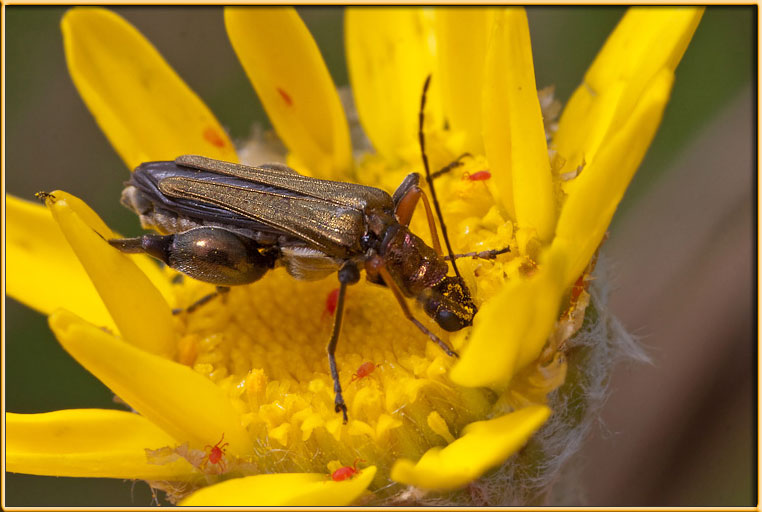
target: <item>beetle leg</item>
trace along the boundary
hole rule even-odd
[[[422,198],[425,209],[428,223],[432,238],[432,244],[435,251],[438,255],[442,255],[441,245],[439,239],[433,214],[427,195],[418,185],[420,177],[417,173],[411,173],[405,179],[393,196],[395,211],[395,216],[399,223],[407,227],[411,220],[417,203]]]
[[[457,259],[459,258],[470,257],[474,259],[495,259],[498,255],[510,252],[510,247],[506,247],[502,249],[495,249],[477,252],[473,252],[458,254],[454,254],[453,257]],[[448,255],[443,258],[448,261],[452,258]]]
[[[186,308],[176,308],[172,310],[172,315],[177,315],[184,312],[187,313],[191,313],[201,306],[209,302],[214,298],[218,296],[224,295],[230,291],[230,287],[224,286],[217,286],[215,291],[208,294],[202,297],[194,302]]]
[[[412,204],[412,208],[406,205],[412,200],[407,199],[413,189],[419,188],[420,176],[418,173],[410,173],[396,189],[392,197],[394,207],[395,215],[401,224],[409,225],[409,221],[412,216],[412,212],[417,203],[418,196],[411,196],[415,198]],[[407,215],[407,222],[403,222],[401,219],[409,209],[409,215]]]
[[[342,412],[344,425],[348,422],[347,408],[343,399],[341,387],[335,357],[335,353],[340,331],[343,314],[345,295],[347,285],[356,283],[360,278],[359,270],[354,263],[348,262],[338,271],[338,276],[340,283],[338,298],[335,312],[334,321],[331,337],[326,347],[331,375],[334,383],[335,401],[335,412]]]
[[[405,316],[435,343],[448,355],[454,357],[458,357],[458,354],[455,352],[437,336],[426,327],[412,315],[404,296],[384,264],[382,258],[375,255],[370,263],[374,271],[380,274],[386,284],[394,294],[400,305]]]
[[[463,165],[462,159],[466,157],[470,157],[472,156],[469,152],[465,152],[459,156],[453,161],[441,169],[431,174],[431,178],[434,179],[445,174],[458,167]]]
[[[347,408],[344,402],[335,359],[335,352],[340,331],[340,328],[343,315],[343,310],[346,288],[346,283],[340,283],[337,305],[331,337],[326,348],[331,375],[334,383],[335,403],[335,412],[341,411],[343,416],[343,422],[346,424],[348,420],[347,412]]]

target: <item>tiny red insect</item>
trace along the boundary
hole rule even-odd
[[[325,303],[325,310],[323,314],[324,319],[328,315],[333,316],[336,310],[338,301],[339,288],[334,288],[336,289],[331,290],[326,298]]]
[[[201,465],[202,470],[206,468],[207,463],[217,464],[222,474],[226,469],[226,465],[223,457],[225,453],[226,447],[230,444],[228,443],[221,444],[224,439],[224,432],[221,438],[214,446],[206,445],[204,449],[209,451],[205,457]]]
[[[353,466],[346,466],[339,468],[332,473],[331,477],[333,481],[341,481],[352,478],[360,472],[357,468],[357,462],[366,462],[362,459],[357,458],[359,459],[355,459]]]
[[[467,174],[467,178],[471,181],[485,181],[491,178],[491,174],[490,171],[485,170],[479,171],[471,174]]]
[[[369,362],[362,363],[358,369],[356,373],[353,374],[350,383],[368,376],[380,365],[376,366],[373,362],[367,361]]]

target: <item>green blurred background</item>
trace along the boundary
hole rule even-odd
[[[756,385],[756,332],[754,318],[756,262],[756,7],[709,7],[680,66],[663,124],[616,217],[605,249],[614,286],[610,304],[626,327],[643,341],[654,364],[618,366],[601,424],[571,465],[579,484],[561,503],[617,506],[749,506],[757,504]],[[118,198],[128,172],[94,122],[68,77],[59,26],[64,7],[6,6],[6,191],[31,201],[36,191],[62,188],[86,200],[112,228],[130,236],[140,232],[136,218],[119,205]],[[113,9],[135,25],[210,107],[237,142],[248,138],[255,123],[269,125],[224,33],[221,7],[118,7]],[[6,297],[6,410],[26,414],[66,408],[117,408],[112,393],[65,353],[48,329],[45,318]],[[538,87],[555,84],[558,99],[565,102],[625,9],[617,7],[586,8],[536,7],[528,9]],[[147,484],[121,480],[56,478],[5,474],[5,504],[11,506],[143,506],[152,503]],[[342,34],[343,10],[332,7],[306,7],[298,9],[321,49],[337,86],[348,85]]]

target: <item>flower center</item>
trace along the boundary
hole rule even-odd
[[[363,280],[347,289],[344,317],[336,355],[341,383],[350,418],[346,426],[334,409],[334,393],[325,350],[334,321],[337,279],[334,275],[319,281],[298,281],[279,267],[252,285],[236,287],[192,312],[178,316],[182,324],[178,359],[225,389],[241,414],[241,421],[255,441],[259,471],[330,472],[339,461],[344,466],[359,458],[379,466],[378,485],[384,482],[393,461],[401,457],[417,460],[427,449],[453,441],[466,424],[487,417],[497,397],[491,390],[463,388],[452,383],[446,375],[454,361],[406,318],[390,290]],[[514,247],[497,260],[460,259],[459,267],[478,304],[498,290],[506,274],[520,265],[512,235],[512,225],[499,215],[489,191],[483,161],[469,158],[467,163],[436,183],[455,252],[467,252]],[[210,286],[187,279],[178,288],[178,305],[188,305],[211,291]],[[381,161],[368,157],[359,171],[367,184],[382,169]],[[412,314],[443,339],[449,338],[410,300]],[[428,241],[429,237],[423,208],[416,213],[411,229]],[[401,180],[409,169],[392,172],[384,168],[382,188],[389,189],[386,179]],[[456,350],[462,346],[469,328],[449,337]]]

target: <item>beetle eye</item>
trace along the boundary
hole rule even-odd
[[[457,331],[463,328],[468,324],[463,323],[457,315],[451,311],[443,309],[441,309],[436,313],[435,321],[445,330],[450,332]]]

